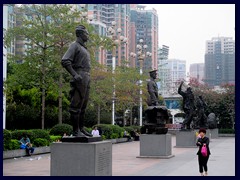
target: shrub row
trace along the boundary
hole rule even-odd
[[[3,133],[4,143],[4,150],[10,150],[19,149],[20,145],[19,140],[25,135],[27,135],[31,141],[34,147],[47,146],[51,143],[60,140],[64,133],[68,134],[66,135],[71,135],[73,129],[71,125],[67,124],[56,124],[52,129],[48,130],[39,129],[27,130],[15,130],[11,132],[11,131],[4,129]],[[135,126],[121,127],[117,125],[105,124],[96,124],[98,125],[93,125],[98,127],[98,128],[102,133],[101,135],[103,140],[108,139],[114,139],[123,137],[124,132],[125,130],[129,132],[136,130],[134,129],[140,130],[140,126]],[[84,128],[87,132],[91,133],[93,127],[91,128],[84,127]]]
[[[57,125],[56,125],[49,131],[41,129],[25,130],[16,130],[12,131],[12,132],[6,129],[3,130],[3,138],[4,150],[11,150],[18,149],[20,148],[20,144],[19,141],[23,136],[27,135],[31,141],[34,147],[47,146],[49,146],[49,144],[55,141],[61,140],[62,135],[65,133],[69,134],[69,136],[72,132],[72,126],[67,124],[59,124]]]
[[[222,134],[235,134],[235,129],[219,129],[219,133]]]

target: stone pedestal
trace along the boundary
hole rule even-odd
[[[112,176],[112,143],[109,141],[99,141],[101,142],[83,143],[75,143],[71,142],[53,143],[51,145],[51,160],[50,175],[53,176]]]
[[[207,136],[211,139],[215,139],[219,137],[218,132],[218,128],[214,128],[216,129],[207,129],[207,132],[209,132],[209,136]]]
[[[189,147],[197,147],[196,144],[196,131],[190,130],[180,130],[180,131],[176,133],[176,147],[184,148]]]
[[[174,155],[172,155],[172,141],[171,134],[141,134],[140,137],[140,156],[137,157],[142,158],[165,158],[163,159],[174,157]]]

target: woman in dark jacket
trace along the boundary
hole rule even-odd
[[[199,171],[203,177],[204,175],[206,176],[208,175],[207,171],[208,171],[207,163],[209,158],[210,153],[209,144],[209,138],[205,136],[206,134],[206,130],[204,129],[200,129],[199,132],[199,137],[196,144],[198,147],[199,145],[199,149],[197,153],[198,157],[199,169]],[[203,156],[201,152],[201,150],[204,144],[206,145],[207,149],[207,156]],[[203,168],[205,172],[205,174],[203,174],[203,173]]]

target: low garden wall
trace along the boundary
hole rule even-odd
[[[18,157],[22,157],[27,156],[26,151],[25,149],[19,149],[15,150],[11,150],[3,151],[3,159],[9,159]],[[35,147],[35,149],[33,155],[49,153],[51,152],[50,150],[50,146],[47,146],[43,147]],[[116,139],[110,139],[110,140],[112,143],[113,144],[126,142],[129,140],[126,138],[120,138]]]

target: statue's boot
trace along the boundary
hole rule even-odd
[[[84,130],[83,126],[84,128],[83,124],[84,120],[84,118],[82,114],[80,114],[79,122],[79,126],[81,133],[82,133],[86,136],[92,137],[92,134],[91,134]]]
[[[87,136],[92,137],[92,134],[91,134],[84,130],[84,128],[80,128],[80,130],[83,134]]]
[[[79,127],[79,113],[71,113],[70,119],[71,119],[73,126],[73,136],[84,136],[86,135],[82,133]]]

